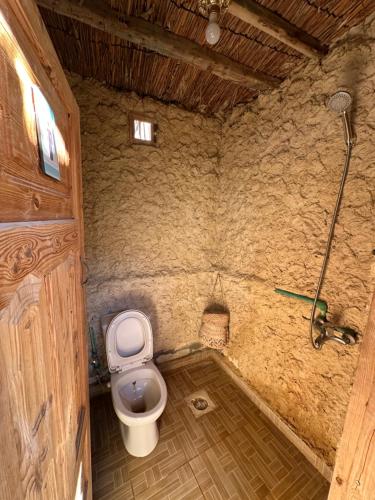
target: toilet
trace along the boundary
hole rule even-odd
[[[102,326],[105,339],[108,365],[111,376],[111,390],[113,406],[120,423],[122,437],[125,447],[130,454],[137,457],[143,457],[151,453],[156,446],[159,438],[157,420],[164,411],[167,400],[167,390],[165,382],[162,376],[152,360],[153,354],[153,339],[151,323],[146,315],[140,311],[134,310],[127,310],[120,313],[102,318]]]

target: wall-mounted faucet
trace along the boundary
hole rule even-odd
[[[324,317],[319,315],[313,322],[314,329],[320,334],[315,338],[314,343],[316,348],[320,349],[325,342],[330,341],[334,341],[341,344],[346,345],[352,345],[356,343],[358,336],[356,331],[348,327],[343,327],[329,321]]]
[[[320,311],[319,315],[313,319],[313,330],[317,332],[318,336],[313,340],[315,349],[320,350],[325,342],[332,341],[345,345],[352,345],[356,343],[358,339],[358,333],[354,330],[348,327],[344,327],[331,322],[327,319],[328,309],[328,305],[326,301],[319,299],[309,297],[301,294],[297,294],[283,289],[276,288],[274,291],[278,294],[288,297],[300,300],[314,304]],[[309,320],[309,318],[303,318]]]

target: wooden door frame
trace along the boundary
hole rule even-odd
[[[338,450],[329,495],[329,500],[347,500],[352,499],[375,500],[375,291],[372,298],[366,330],[360,350],[358,365],[355,374],[354,382],[350,398],[343,431]]]

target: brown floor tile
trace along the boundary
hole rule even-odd
[[[189,380],[186,375],[185,368],[180,369],[171,371],[163,375],[166,382],[168,393],[168,399],[172,404],[179,401],[183,400],[185,396],[187,396],[193,392],[191,384]]]
[[[219,408],[198,418],[196,418],[184,400],[174,406],[175,417],[174,422],[174,427],[176,434],[180,440],[187,459],[191,459],[201,452],[205,450],[229,435],[230,430],[225,419],[224,410]]]
[[[218,499],[229,500],[240,498],[255,498],[255,496],[249,496],[250,490],[249,479],[238,465],[231,452],[224,442],[222,442],[207,450],[192,460],[190,464],[200,487],[205,497]]]
[[[177,469],[167,476],[139,494],[136,494],[135,498],[141,500],[152,499],[163,500],[193,500],[204,499],[200,489],[189,464],[186,464]]]
[[[179,467],[186,463],[186,458],[180,442],[176,436],[173,429],[171,429],[160,437],[159,443],[153,452],[146,457],[140,458],[134,457],[127,455],[127,469],[129,474],[135,497],[146,490],[151,489],[165,478],[169,477]]]
[[[166,408],[159,422],[160,439],[156,448],[149,456],[142,458],[131,457],[126,451],[122,442],[118,420],[113,409],[110,394],[99,396],[92,401],[92,439],[93,491],[95,500],[145,499],[170,500],[174,499],[239,500],[245,499],[266,500],[323,500],[327,498],[329,484],[247,397],[224,371],[213,360],[203,360],[198,363],[181,367],[164,373],[168,391],[168,400]],[[214,410],[197,418],[188,407],[185,398],[203,387],[218,407]]]
[[[94,499],[99,498],[102,500],[133,500],[134,498],[130,484],[126,484],[116,488],[110,488],[94,489]]]

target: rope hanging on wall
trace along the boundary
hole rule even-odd
[[[210,296],[210,302],[203,313],[199,336],[202,343],[208,347],[216,349],[223,349],[226,345],[229,339],[229,311],[225,304],[223,285],[220,273],[218,273]],[[218,284],[220,287],[220,302],[217,301],[215,295],[215,291]]]

